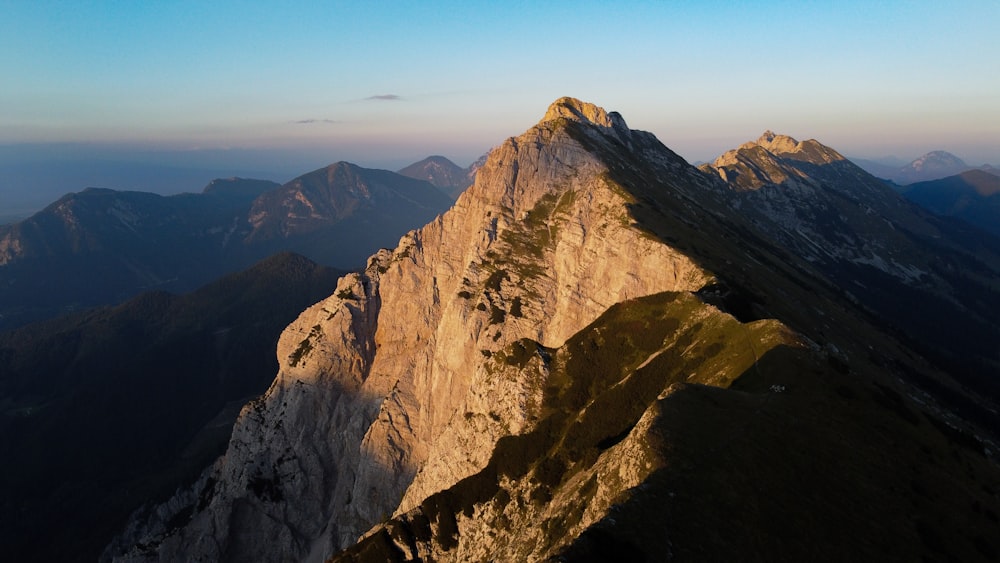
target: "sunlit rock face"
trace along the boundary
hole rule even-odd
[[[335,294],[304,312],[282,335],[277,351],[282,368],[266,395],[244,408],[227,452],[214,468],[189,523],[165,538],[155,526],[143,531],[156,546],[147,554],[134,549],[132,557],[235,559],[265,553],[290,560],[317,560],[354,541],[373,524],[485,466],[497,438],[529,427],[540,402],[541,377],[520,371],[496,386],[483,366],[493,354],[524,337],[555,348],[618,301],[665,291],[696,291],[712,277],[682,254],[643,233],[629,218],[630,195],[612,180],[594,145],[615,154],[658,143],[650,135],[628,130],[620,116],[566,97],[555,102],[539,124],[495,149],[453,209],[421,229],[404,236],[395,249],[372,256],[366,271],[343,278]],[[570,124],[590,136],[586,149],[570,132]]]

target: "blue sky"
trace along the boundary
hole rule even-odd
[[[1000,161],[1000,2],[584,2],[277,2],[223,1],[173,2],[0,0],[0,144],[69,142],[145,150],[263,149],[316,155],[317,161],[350,160],[366,166],[397,167],[431,154],[442,154],[462,165],[537,121],[554,98],[568,94],[620,112],[631,127],[648,130],[690,161],[709,159],[770,129],[800,138],[816,138],[848,155],[913,157],[934,149],[947,149],[974,164]]]

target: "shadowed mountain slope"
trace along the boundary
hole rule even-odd
[[[1000,237],[1000,176],[979,170],[969,170],[957,175],[937,180],[915,183],[903,188],[902,193],[904,197],[936,214],[960,219]]]
[[[162,292],[145,293],[117,306],[85,311],[0,334],[0,453],[6,461],[0,481],[0,540],[6,556],[18,561],[93,561],[123,519],[141,503],[167,495],[222,452],[241,404],[265,390],[277,366],[273,351],[280,331],[303,309],[330,292],[340,272],[314,264],[303,257],[285,253],[263,261],[246,271],[228,276],[190,294],[178,296]]]
[[[405,232],[422,225],[453,203],[432,185],[387,171],[366,169],[342,162],[302,176],[282,186],[270,182],[240,179],[215,180],[200,194],[183,194],[166,197],[148,193],[93,189],[67,195],[34,216],[16,224],[0,226],[0,328],[8,328],[90,306],[118,303],[131,296],[153,289],[177,292],[189,291],[223,275],[245,268],[269,255],[290,249],[315,261],[344,269],[358,268],[377,248],[394,245]]]

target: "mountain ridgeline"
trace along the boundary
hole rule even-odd
[[[993,241],[921,210],[826,146],[768,132],[698,170],[646,132],[630,129],[620,115],[570,97],[554,101],[538,124],[494,149],[450,210],[370,257],[364,270],[344,276],[330,295],[302,312],[283,332],[277,346],[278,372],[266,394],[242,407],[225,454],[169,501],[138,513],[104,552],[104,559],[124,561],[200,560],[349,561],[628,560],[632,561],[989,560],[1000,552],[995,532],[1000,506],[1000,471],[996,459],[998,336],[1000,250]]]
[[[938,218],[900,196],[832,149],[812,140],[799,142],[789,137],[766,132],[761,138],[720,156],[715,162],[701,166],[703,171],[714,172],[742,193],[729,204],[782,247],[815,268],[846,297],[868,311],[899,338],[913,342],[919,350],[965,382],[988,390],[1000,397],[1000,383],[994,375],[1000,371],[1000,330],[992,311],[1000,310],[1000,287],[995,273],[1000,271],[1000,241],[968,225]]]
[[[468,187],[473,183],[476,171],[482,164],[482,160],[478,160],[467,168],[463,169],[444,157],[435,155],[410,165],[398,171],[401,175],[428,181],[455,199]]]
[[[902,188],[901,193],[909,200],[939,215],[957,218],[991,233],[996,236],[1000,236],[1000,175],[993,174],[980,170],[969,170],[959,174],[936,180],[915,183]]]
[[[902,166],[888,164],[881,162],[863,159],[851,159],[859,166],[874,176],[892,181],[894,184],[903,186],[915,183],[936,180],[974,170],[995,174],[1000,174],[1000,168],[987,164],[976,167],[971,166],[954,154],[941,150],[936,150],[925,154]]]
[[[297,178],[284,185],[259,180],[233,179],[212,181],[202,193],[171,196],[93,188],[67,195],[31,217],[13,225],[0,225],[0,328],[9,328],[90,306],[119,303],[130,296],[153,289],[175,292],[190,291],[223,275],[242,269],[278,251],[296,251],[318,262],[345,270],[363,267],[366,257],[382,246],[394,245],[402,234],[429,221],[449,207],[452,201],[433,185],[386,171],[367,169],[341,162]]]

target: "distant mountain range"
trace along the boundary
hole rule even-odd
[[[1000,172],[1000,168],[987,164],[976,167],[971,166],[955,155],[942,150],[936,150],[919,157],[908,164],[899,166],[894,163],[890,163],[858,158],[850,159],[857,165],[871,174],[877,177],[890,180],[898,185],[906,185],[918,182],[934,180],[958,174],[968,170],[977,169],[996,174]]]
[[[177,292],[189,291],[222,275],[244,268],[268,255],[285,250],[297,251],[320,263],[348,270],[363,267],[367,257],[379,247],[394,245],[402,234],[425,223],[451,206],[452,200],[431,184],[387,171],[368,169],[341,162],[301,176],[285,184],[236,178],[212,181],[200,194],[165,195],[91,188],[65,196],[28,219],[9,225],[0,225],[0,328],[11,327],[83,307],[120,302],[128,297],[153,288]]]

